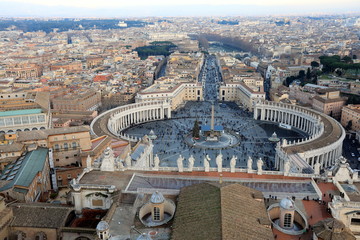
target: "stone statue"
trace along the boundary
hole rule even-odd
[[[156,171],[160,170],[159,169],[160,160],[157,154],[156,154],[154,158],[154,165],[153,169]]]
[[[252,170],[252,163],[253,161],[251,157],[249,156],[248,160],[247,161],[247,171],[249,174]]]
[[[223,158],[222,160],[223,155],[220,153],[216,158],[216,162],[218,170],[218,172],[222,172],[222,164]]]
[[[122,171],[124,171],[124,164],[120,159],[117,163],[118,169]]]
[[[316,175],[320,175],[320,168],[321,164],[318,162],[316,162],[314,166],[314,174]]]
[[[188,160],[188,169],[191,173],[192,172],[194,164],[195,159],[194,159],[193,155],[191,155]]]
[[[288,159],[286,162],[285,160],[284,167],[284,175],[287,176],[289,175],[291,165],[290,167],[290,162]]]
[[[180,154],[177,160],[178,171],[181,172],[183,172],[183,161],[184,159]]]
[[[258,170],[257,174],[259,175],[262,175],[262,170],[263,162],[261,158],[257,161],[257,172]]]
[[[211,159],[210,158],[207,154],[204,159],[204,164],[205,172],[209,172],[210,170],[210,164],[209,163]]]
[[[131,167],[132,163],[131,165],[132,162],[132,160],[130,154],[131,153],[127,153],[127,155],[125,159],[125,163],[127,168]]]
[[[230,170],[233,174],[235,171],[235,169],[237,157],[233,155],[230,161]]]
[[[111,148],[109,147],[107,147],[104,152],[104,156],[101,163],[100,170],[103,171],[109,171],[113,172],[115,169],[115,159],[114,154]]]
[[[88,155],[86,161],[86,166],[88,169],[92,169],[92,160],[90,156],[91,155]]]

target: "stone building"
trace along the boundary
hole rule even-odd
[[[19,240],[34,239],[42,240],[59,239],[60,233],[61,228],[65,227],[66,223],[69,222],[69,218],[70,214],[73,210],[73,208],[66,206],[48,204],[40,203],[30,205],[18,203],[19,204],[12,205],[12,208],[14,217],[10,224],[9,233],[9,239],[15,239]]]
[[[23,92],[24,93],[0,94],[0,98],[2,101],[0,105],[0,133],[13,133],[21,131],[29,131],[34,130],[45,129],[50,128],[51,124],[50,104],[49,97],[49,93],[45,92],[31,92],[27,93]]]
[[[64,70],[68,73],[72,73],[82,71],[83,67],[83,66],[82,62],[78,61],[74,61],[76,62],[66,63],[57,63],[50,66],[50,70],[53,71],[60,70]]]
[[[0,176],[0,180],[2,183],[0,190],[0,192],[12,198],[20,201],[31,202],[38,201],[43,193],[48,191],[51,189],[50,176],[50,168],[48,158],[48,149],[44,148],[38,148],[38,149],[27,153],[26,155],[22,156],[12,163],[6,166],[3,172]]]
[[[318,95],[313,98],[312,105],[313,109],[324,113],[336,119],[340,119],[342,107],[345,105],[347,98],[342,97],[340,96],[340,92],[341,91],[329,88],[327,89],[321,89],[317,91]]]
[[[341,117],[341,125],[345,128],[349,126],[351,126],[352,127],[348,130],[359,131],[360,131],[360,105],[347,105],[342,108]]]
[[[63,110],[66,111],[91,111],[96,110],[100,105],[101,107],[101,94],[91,89],[78,89],[67,93],[67,94],[56,97],[52,100],[53,108],[54,110],[59,111]]]
[[[19,79],[32,79],[37,78],[41,76],[43,72],[43,70],[41,66],[37,64],[20,64],[22,65],[17,65],[7,68],[5,74],[6,77],[11,77]]]
[[[0,217],[1,215],[0,222],[0,239],[7,239],[9,232],[8,233],[9,228],[8,228],[10,224],[13,217],[13,213],[12,208],[6,205],[5,200],[4,198],[0,196]]]

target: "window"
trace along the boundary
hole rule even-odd
[[[26,238],[26,234],[25,233],[21,231],[17,231],[16,234],[16,240],[25,240]]]
[[[44,232],[40,232],[36,234],[35,240],[47,240],[47,237],[45,233]]]
[[[76,142],[72,142],[72,146],[73,150],[76,150],[77,146]]]
[[[360,224],[360,219],[356,218],[352,218],[351,221],[351,225],[355,225],[359,226]]]
[[[68,150],[68,143],[64,143],[64,149],[67,150]]]
[[[28,116],[23,116],[22,119],[23,124],[28,124],[29,123],[29,119]]]
[[[30,122],[33,123],[37,123],[37,117],[35,116],[30,116]]]
[[[284,216],[284,227],[287,228],[291,227],[291,219],[292,217],[290,213],[286,213]]]
[[[57,151],[59,151],[60,150],[59,145],[60,144],[55,144],[54,146],[54,150]]]
[[[160,208],[158,207],[154,207],[154,211],[153,220],[156,221],[160,221]]]
[[[14,118],[14,122],[16,125],[20,125],[21,123],[21,117],[16,117]]]

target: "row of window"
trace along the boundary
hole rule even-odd
[[[0,126],[11,126],[18,125],[31,124],[44,123],[45,121],[45,115],[31,115],[31,116],[13,117],[4,118],[0,118]]]
[[[76,142],[72,142],[71,145],[68,143],[64,143],[62,147],[60,144],[55,144],[54,146],[54,150],[57,151],[64,150],[66,151],[70,149],[71,148],[72,150],[76,150],[78,148],[78,144]]]

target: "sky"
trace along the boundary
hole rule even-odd
[[[360,14],[360,0],[266,0],[163,0],[65,0],[0,0],[0,16],[3,17],[121,17],[166,16],[214,16],[235,15],[239,16],[244,15],[251,15],[255,16],[260,15],[276,15],[299,14],[334,13],[353,13],[356,11]]]

